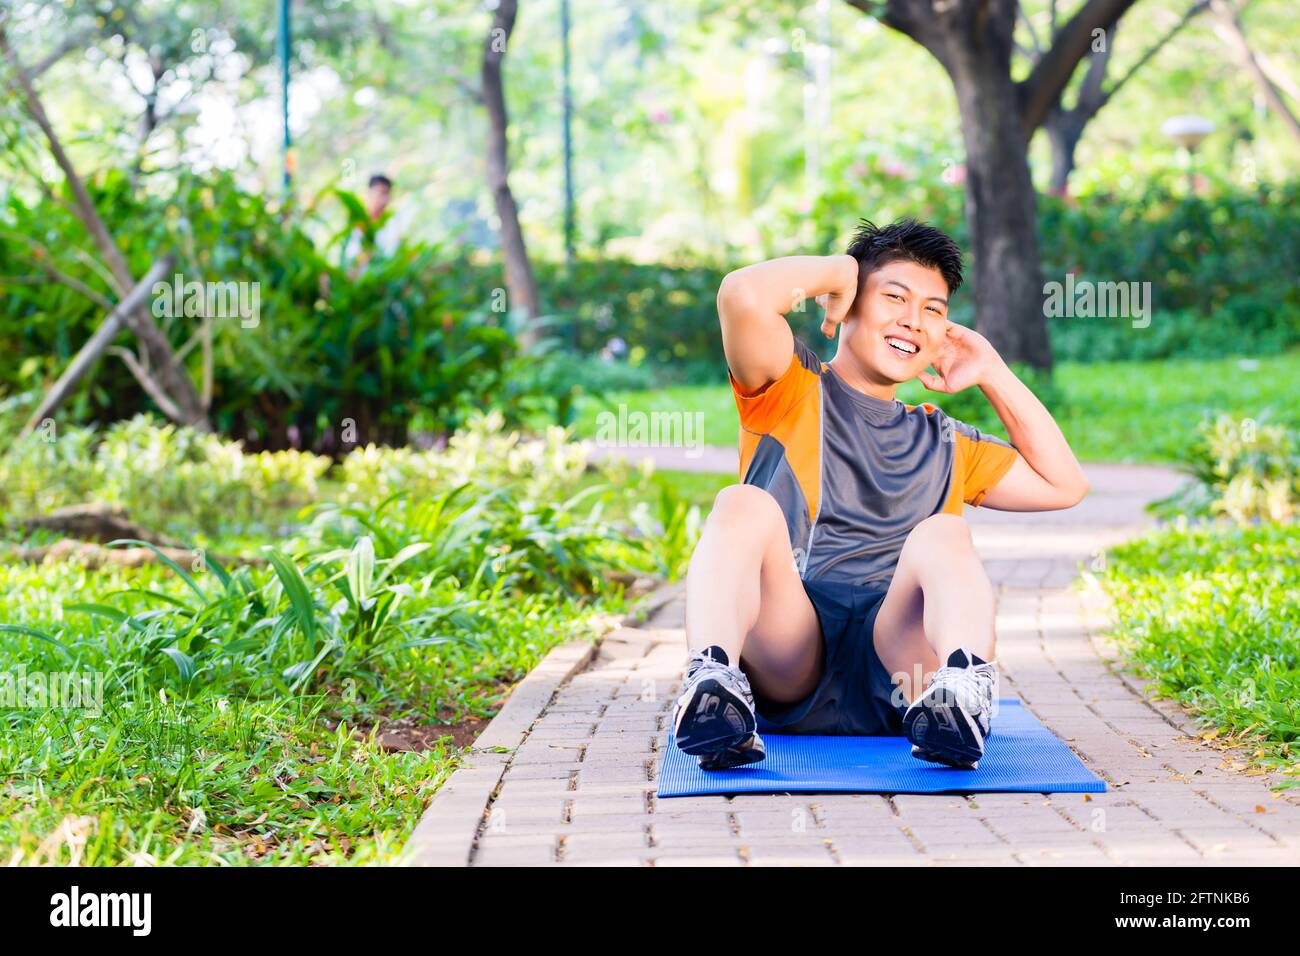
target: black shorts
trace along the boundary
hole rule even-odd
[[[818,735],[902,735],[902,717],[907,707],[876,652],[873,637],[874,624],[886,590],[847,583],[814,580],[802,582],[818,616],[825,651],[824,668],[816,688],[804,699],[792,704],[772,702],[755,693],[759,733]]]

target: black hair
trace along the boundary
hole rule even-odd
[[[386,186],[391,190],[393,185],[391,179],[386,175],[382,173],[376,173],[369,178],[368,187],[372,187],[378,184],[382,184]]]
[[[906,260],[941,272],[951,294],[957,291],[963,280],[961,251],[953,239],[941,230],[911,218],[906,218],[880,228],[868,220],[862,218],[846,252],[859,261],[860,283],[873,271],[889,262]]]

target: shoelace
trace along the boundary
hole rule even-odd
[[[996,687],[997,675],[995,667],[991,662],[970,667],[957,667],[943,666],[936,672],[933,683],[942,683],[951,689],[959,704],[972,714],[981,714],[988,710]]]
[[[678,706],[685,706],[689,701],[689,688],[698,672],[704,669],[718,669],[741,684],[743,690],[748,691],[748,680],[743,671],[728,665],[724,665],[710,657],[697,652],[693,654],[683,682],[683,689],[677,700]]]

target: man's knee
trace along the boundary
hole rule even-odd
[[[962,516],[949,513],[941,513],[930,516],[918,523],[909,534],[905,543],[905,550],[922,550],[930,551],[938,549],[945,553],[951,553],[954,549],[974,553],[974,544],[970,526]]]
[[[784,516],[776,499],[766,490],[754,485],[737,484],[723,487],[716,496],[707,522],[735,527],[768,529],[778,525],[784,529]]]

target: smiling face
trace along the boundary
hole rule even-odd
[[[856,297],[841,329],[836,364],[849,360],[849,371],[866,384],[889,387],[911,380],[928,367],[946,338],[949,289],[944,277],[937,269],[900,259],[883,264],[870,273]]]

